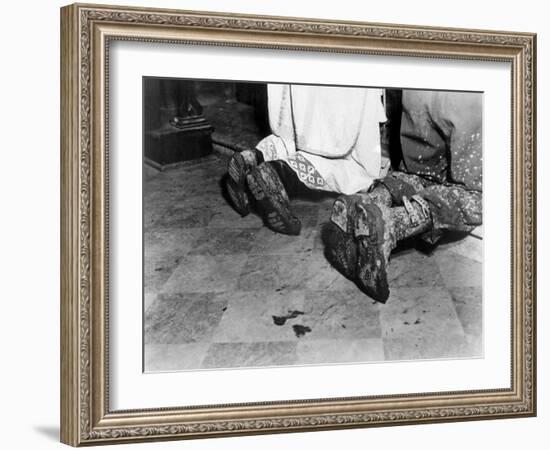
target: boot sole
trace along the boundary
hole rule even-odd
[[[243,217],[250,213],[250,204],[247,192],[246,191],[246,165],[243,157],[237,152],[231,159],[228,165],[228,178],[226,184],[227,192],[230,198],[234,208]]]
[[[352,234],[346,233],[338,226],[331,221],[327,224],[327,228],[325,232],[326,240],[325,255],[335,268],[347,278],[351,280],[355,281],[355,270],[357,262],[357,245]]]
[[[349,279],[355,280],[355,270],[357,262],[357,254],[356,243],[353,234],[353,219],[349,216],[354,207],[357,195],[352,196],[344,196],[335,200],[330,220],[332,229],[329,228],[330,240],[330,244],[327,248],[327,257],[340,272]]]
[[[362,205],[356,204],[358,220],[361,219],[365,226],[356,226],[357,256],[357,268],[356,270],[357,280],[361,288],[370,296],[374,299],[385,304],[389,296],[389,289],[387,277],[386,263],[382,248],[382,244],[384,237],[384,223],[381,211],[378,206],[372,203],[363,203]]]
[[[268,227],[275,231],[283,234],[296,235],[300,234],[301,224],[299,220],[291,215],[287,199],[285,199],[282,191],[272,193],[262,176],[260,168],[256,168],[250,173],[246,177],[250,191],[255,199],[263,206],[264,210],[271,210],[264,214],[264,219]],[[281,185],[280,188],[285,189]]]

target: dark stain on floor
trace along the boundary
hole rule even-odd
[[[158,172],[146,166],[144,185],[144,251],[149,263],[144,265],[144,306],[147,312],[144,320],[146,329],[158,330],[158,336],[165,336],[156,344],[150,344],[151,337],[144,331],[144,365],[148,371],[183,370],[214,368],[304,364],[310,361],[341,362],[334,356],[334,345],[341,345],[347,362],[472,356],[481,355],[482,318],[481,267],[480,262],[457,253],[462,247],[438,247],[432,257],[423,256],[412,246],[392,255],[393,279],[400,281],[388,306],[394,313],[385,314],[379,304],[363,294],[338,274],[325,258],[322,232],[332,210],[333,198],[299,197],[292,203],[313,218],[307,225],[308,232],[314,233],[315,246],[307,236],[296,237],[296,247],[280,252],[280,246],[289,245],[287,236],[274,236],[266,244],[258,238],[265,232],[257,215],[240,219],[223,198],[217,182],[226,172],[228,157],[225,153],[212,155],[204,159],[163,172]],[[259,290],[254,296],[281,294],[282,301],[278,309],[258,308],[249,314],[239,314],[242,286],[246,291]],[[329,302],[318,308],[300,307],[305,298],[313,298],[322,288],[314,284],[325,277],[331,281],[328,291],[344,289],[350,294],[345,303]],[[254,266],[245,262],[271,260],[280,271],[269,285],[246,283]],[[371,312],[369,301],[379,310],[377,332],[370,349],[352,343],[362,340],[364,308]],[[276,336],[258,335],[252,343],[226,342],[225,337],[235,329],[254,329],[257,320],[262,328],[267,323]],[[212,290],[220,292],[198,294],[192,308],[181,306],[181,317],[171,310],[177,302],[169,299],[193,297],[195,289],[203,292],[215,280]],[[210,270],[194,269],[195,262],[209,269],[232,259],[234,254],[239,267],[215,276]],[[218,232],[230,239],[237,235],[248,245],[226,244],[221,238],[213,239],[211,245],[189,245],[200,238],[205,243]],[[472,343],[466,334],[458,351],[453,339],[446,345],[447,334],[454,338],[459,336],[463,328],[462,319],[470,329],[475,326]],[[195,354],[183,357],[180,351],[166,352],[170,345],[186,345],[200,342]],[[413,264],[419,264],[419,271],[426,279],[401,280],[402,274],[408,274]],[[420,335],[422,342],[404,345],[399,335],[394,339],[395,326],[405,339]],[[301,346],[308,338],[329,341],[332,345]],[[346,316],[348,301],[350,306],[363,305],[355,316]],[[308,281],[299,285],[283,276],[288,272],[296,279]],[[227,302],[218,302],[222,292],[232,296]],[[316,264],[322,262],[313,276],[308,262]],[[472,278],[472,266],[479,267],[479,274]],[[234,301],[237,306],[237,312],[229,315]],[[300,345],[299,353],[286,350]],[[434,270],[446,276],[434,278]],[[445,307],[449,314],[437,314]],[[432,345],[433,337],[443,341]],[[254,239],[249,246],[245,235]],[[273,270],[267,263],[264,271]],[[401,296],[408,303],[400,304]]]
[[[292,311],[289,311],[288,315],[280,316],[272,316],[273,321],[275,325],[281,326],[285,324],[287,320],[296,318],[298,315],[302,315],[305,313],[304,312],[296,310]]]
[[[310,327],[302,325],[298,325],[298,324],[292,327],[297,337],[301,337],[303,336],[307,333],[312,331]]]

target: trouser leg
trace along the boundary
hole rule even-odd
[[[422,239],[433,245],[437,242],[445,230],[468,232],[477,226],[482,224],[482,191],[468,189],[462,185],[449,183],[445,184],[435,183],[417,175],[400,172],[395,172],[379,182],[385,185],[391,194],[393,205],[403,206],[404,199],[411,199],[414,195],[425,201],[429,208],[432,219],[432,227],[422,234]]]
[[[429,203],[433,219],[434,230],[441,231],[446,230],[468,232],[477,226],[482,224],[483,199],[482,192],[474,190],[470,190],[460,185],[437,185],[433,184],[417,194]]]

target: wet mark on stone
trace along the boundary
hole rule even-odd
[[[272,316],[273,321],[275,325],[281,326],[285,324],[287,320],[296,318],[298,315],[302,315],[305,313],[304,312],[296,310],[292,311],[289,311],[287,315],[281,316]]]
[[[419,319],[418,317],[414,323],[414,325],[417,325],[421,323],[420,317]]]
[[[311,328],[307,326],[301,325],[293,325],[293,327],[292,327],[297,337],[301,337],[305,335],[306,333],[311,332]]]
[[[287,317],[285,316],[272,316],[273,321],[275,325],[281,326],[285,324],[287,319]]]
[[[411,325],[410,324],[408,321],[404,321],[403,324],[407,325]]]
[[[321,315],[325,315],[328,311],[336,306],[335,304],[332,304],[330,305],[318,314]]]

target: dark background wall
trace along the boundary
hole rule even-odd
[[[267,106],[267,88],[265,83],[247,83],[146,77],[143,84],[144,108],[144,154],[147,161],[154,165],[162,166],[207,155],[211,152],[213,143],[237,151],[255,146],[258,141],[269,133]]]

